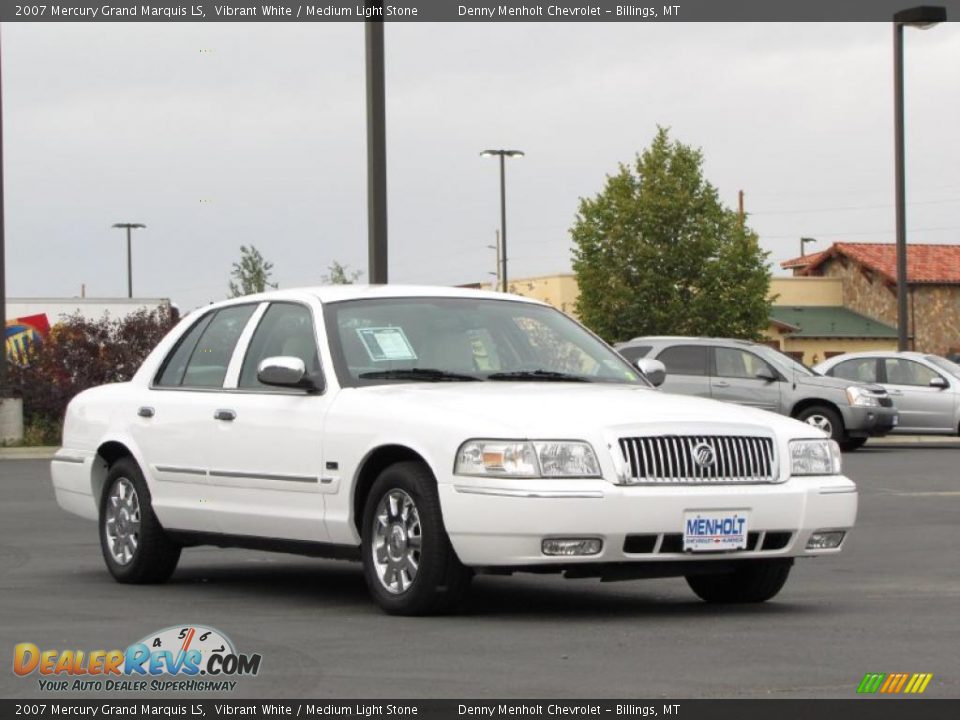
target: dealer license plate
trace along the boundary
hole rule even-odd
[[[747,545],[748,523],[748,513],[744,510],[702,510],[684,512],[684,538],[683,547],[684,551],[709,551],[745,549]]]

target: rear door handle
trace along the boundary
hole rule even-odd
[[[214,414],[214,419],[224,421],[231,421],[235,420],[236,416],[236,411],[229,409],[217,409]]]
[[[153,407],[143,406],[138,408],[137,415],[144,418],[151,418],[155,415],[155,411]]]
[[[716,381],[713,383],[713,387],[726,388],[730,387],[730,383],[723,381]]]

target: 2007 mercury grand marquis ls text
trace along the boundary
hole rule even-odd
[[[190,313],[153,351],[130,382],[97,387],[74,398],[66,414],[63,446],[52,462],[53,483],[62,508],[98,522],[103,555],[110,574],[123,583],[162,582],[174,572],[183,547],[204,544],[257,548],[361,560],[371,594],[388,613],[430,614],[455,607],[476,572],[546,571],[608,579],[684,576],[695,593],[708,602],[763,602],[781,590],[795,557],[837,554],[856,517],[856,485],[841,474],[838,446],[810,425],[759,410],[663,393],[652,386],[663,381],[663,365],[646,359],[635,368],[582,326],[548,305],[512,296],[447,288],[341,286],[267,293],[215,304]]]

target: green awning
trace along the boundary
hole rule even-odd
[[[790,337],[805,338],[897,338],[897,329],[841,306],[782,306],[774,305],[771,310],[772,320],[799,328],[796,332],[788,333]]]

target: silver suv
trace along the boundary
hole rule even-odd
[[[665,366],[666,376],[662,379],[664,391],[704,397],[751,406],[790,416],[818,427],[839,443],[844,450],[854,450],[862,446],[868,438],[886,435],[898,425],[898,412],[886,390],[880,386],[820,375],[783,353],[763,344],[733,339],[682,337],[639,337],[615,346],[622,355],[635,365],[642,358],[659,360]]]

